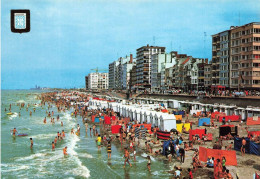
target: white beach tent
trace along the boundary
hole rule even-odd
[[[134,112],[134,120],[138,120],[136,121],[140,122],[141,114],[140,116],[141,109],[139,107],[135,107]]]
[[[140,112],[140,123],[143,123],[144,121],[144,116],[145,110],[142,108]]]
[[[176,120],[175,115],[172,114],[162,113],[159,118],[160,122],[159,129],[163,131],[168,130],[166,131],[170,131],[172,129],[176,129]]]
[[[109,103],[109,107],[111,110],[112,108],[114,112],[120,112],[118,111],[117,110],[117,105],[120,103],[115,102],[111,102]]]

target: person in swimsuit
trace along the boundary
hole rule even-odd
[[[111,147],[111,143],[112,142],[108,141],[107,149],[108,159],[111,158],[111,151],[112,153]]]
[[[55,137],[54,142],[55,146],[57,143],[57,139],[58,141],[57,137]]]
[[[130,166],[131,168],[132,166],[130,162],[129,163],[130,156],[128,151],[126,147],[125,150],[124,159],[125,157],[125,159],[123,168],[124,167],[125,169],[126,163],[127,162]]]
[[[74,134],[74,129],[72,127],[71,132],[71,134]]]
[[[18,133],[16,129],[15,127],[14,129],[10,131],[13,133],[13,137],[15,137],[16,133]]]
[[[65,133],[63,129],[62,132],[62,138],[65,138]]]
[[[244,137],[243,136],[242,141],[241,151],[242,157],[245,153],[246,141]]]
[[[64,149],[63,147],[63,152],[64,156],[68,155],[67,150],[67,145]]]
[[[149,171],[151,171],[151,160],[150,156],[147,156],[148,161],[147,166]]]
[[[32,149],[33,145],[33,141],[31,137],[30,139],[30,143],[31,142],[30,148]]]
[[[55,150],[55,145],[53,140],[52,145],[52,150]]]
[[[101,139],[102,141],[100,134],[99,134],[96,140],[97,141],[98,149],[98,151],[101,147]]]

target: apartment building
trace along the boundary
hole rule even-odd
[[[88,82],[88,76],[85,76],[85,86],[86,90],[89,89]]]
[[[141,90],[146,90],[144,89],[150,90],[151,88],[151,59],[153,54],[164,54],[165,52],[165,47],[152,46],[146,45],[148,46],[144,46],[137,49],[136,71],[136,86]]]
[[[135,63],[136,61],[135,57],[134,59],[131,53],[130,56],[123,57],[117,58],[119,59],[109,64],[109,89],[126,89],[128,83],[130,78],[130,71]]]
[[[211,74],[212,76],[212,66],[211,62],[209,63],[205,63],[204,68],[204,87],[206,91],[210,91],[212,83]]]
[[[231,64],[231,69],[230,78],[231,82],[230,87],[233,89],[260,89],[260,22],[254,22],[241,26],[235,27],[231,27],[230,31],[231,37],[231,46],[230,50]]]
[[[165,81],[165,69],[169,68],[174,66],[176,62],[176,57],[174,53],[166,53],[164,54],[156,54],[152,55],[151,62],[151,90],[154,91],[158,91],[163,88],[167,88],[167,84]]]

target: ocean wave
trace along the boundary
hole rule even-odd
[[[48,153],[36,153],[38,154],[34,154],[29,156],[23,157],[19,157],[21,158],[16,159],[16,161],[21,161],[32,160],[33,159],[45,157],[47,154]]]
[[[20,165],[20,166],[16,164],[12,164],[10,165],[4,165],[6,166],[1,165],[1,168],[2,172],[12,172],[22,170],[26,170],[30,168],[29,166],[25,165]]]
[[[18,114],[19,113],[15,112],[11,115],[9,115],[9,119],[12,120],[17,117],[18,117]]]
[[[144,153],[140,155],[145,158],[149,155],[145,153]],[[155,157],[154,159],[151,155],[150,157],[152,161],[155,161]]]
[[[67,138],[69,139],[68,150],[68,155],[69,153],[72,157],[72,160],[79,166],[71,171],[75,175],[83,176],[84,177],[88,177],[86,178],[90,177],[90,172],[86,166],[84,166],[78,157],[79,157],[79,155],[74,149],[75,149],[76,145],[76,143],[80,140],[78,136],[74,135],[71,135]],[[80,154],[80,155],[84,155],[82,154]],[[85,156],[87,156],[86,154]]]
[[[54,138],[57,134],[39,134],[37,135],[36,135],[28,137],[29,138],[38,139],[42,140],[41,139],[43,140],[44,139]]]
[[[25,101],[23,100],[20,100],[16,101],[16,103],[25,103]]]

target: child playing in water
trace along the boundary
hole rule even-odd
[[[147,166],[149,171],[151,171],[151,160],[150,156],[147,156],[148,161]]]
[[[71,134],[74,134],[74,129],[72,127],[71,132]]]

